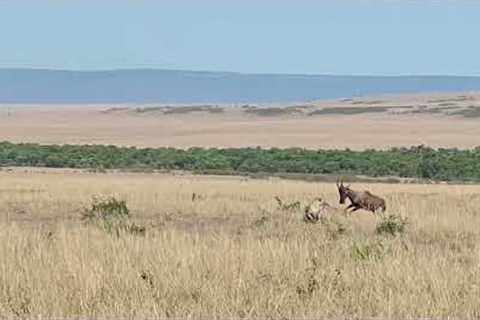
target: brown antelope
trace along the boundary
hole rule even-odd
[[[377,196],[372,194],[368,191],[355,191],[349,188],[351,186],[344,186],[343,182],[339,183],[337,181],[337,187],[339,192],[340,198],[340,204],[344,204],[347,197],[351,203],[346,209],[347,211],[352,208],[354,209],[349,212],[353,212],[362,209],[376,213],[380,209],[383,213],[386,209],[386,205],[385,200]]]

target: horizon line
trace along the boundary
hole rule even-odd
[[[306,73],[258,72],[222,71],[216,71],[196,69],[168,68],[146,67],[119,68],[93,69],[56,68],[44,67],[0,67],[0,71],[33,71],[56,72],[85,73],[119,72],[143,71],[152,72],[156,71],[173,72],[217,74],[244,75],[247,76],[281,76],[304,77],[316,77],[320,76],[337,77],[382,77],[386,78],[405,77],[440,77],[473,78],[479,78],[480,74],[476,75],[454,74],[430,74],[426,73],[412,74],[358,74],[354,73],[350,74],[338,73]]]

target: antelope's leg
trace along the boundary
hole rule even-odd
[[[348,210],[354,207],[356,207],[352,204],[351,204],[342,210],[345,212],[343,213],[348,214],[352,212]]]
[[[362,208],[358,206],[355,206],[353,210],[350,211],[350,213],[354,212]]]

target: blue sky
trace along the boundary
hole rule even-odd
[[[480,42],[477,37],[480,30],[480,1],[421,0],[417,1],[378,1],[346,0],[332,1],[294,0],[235,1],[221,0],[187,1],[108,0],[96,1],[0,0],[0,67],[44,68],[81,70],[143,68],[181,69],[259,73],[358,74],[379,75],[426,74],[480,75]]]

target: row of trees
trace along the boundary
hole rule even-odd
[[[156,169],[202,171],[211,170],[221,170],[242,173],[285,173],[366,175],[376,177],[385,176],[411,177],[447,180],[480,181],[480,147],[470,150],[446,149],[434,149],[423,146],[385,150],[367,150],[363,151],[341,150],[308,150],[295,148],[285,149],[238,148],[218,149],[191,148],[187,150],[168,148],[144,148],[92,145],[62,145],[15,144],[7,142],[0,142],[0,166],[22,166],[70,168],[133,169]]]

